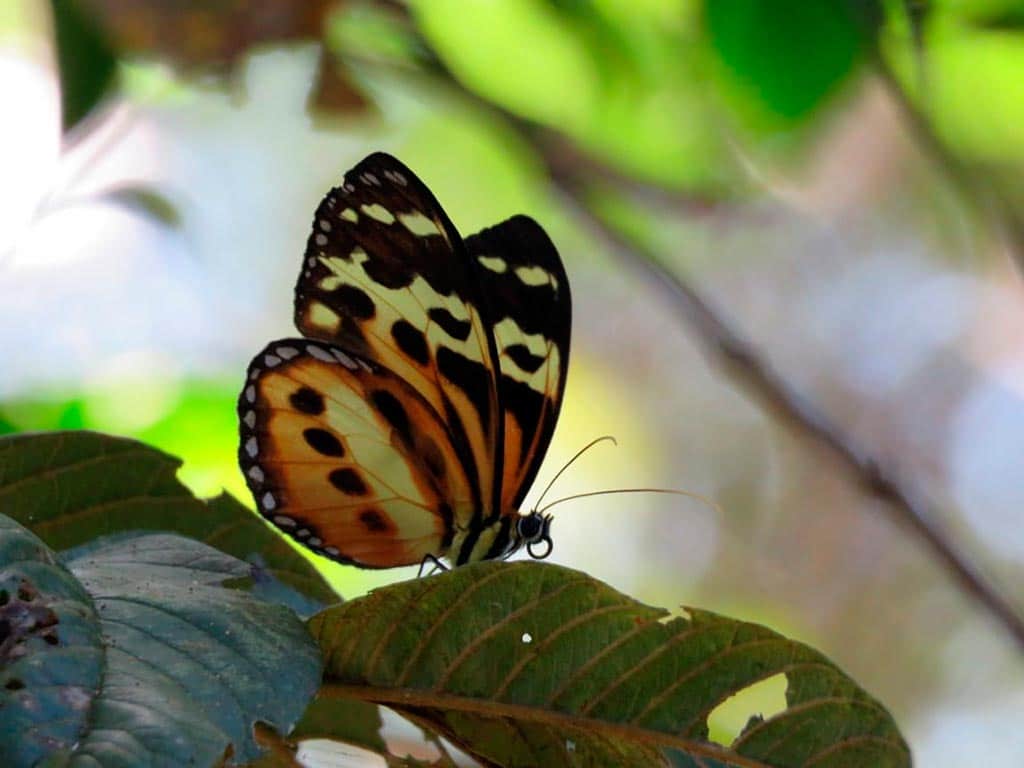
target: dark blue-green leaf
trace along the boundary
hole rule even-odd
[[[10,768],[33,766],[55,750],[71,748],[84,730],[101,682],[103,659],[100,625],[87,592],[36,536],[6,516],[0,515],[0,692],[0,765]]]

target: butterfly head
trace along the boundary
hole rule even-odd
[[[516,523],[517,547],[525,545],[530,556],[535,559],[545,559],[552,553],[553,543],[549,533],[552,517],[535,510],[528,514],[520,516]]]

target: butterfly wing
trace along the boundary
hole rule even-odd
[[[519,509],[541,463],[554,430],[563,397],[568,366],[571,324],[571,300],[567,276],[554,245],[540,226],[527,216],[517,216],[465,239],[465,248],[482,269],[480,282],[487,323],[491,326],[499,361],[498,393],[504,431],[502,497],[498,511],[507,514]]]
[[[426,555],[443,556],[453,539],[453,515],[472,506],[472,491],[448,431],[430,404],[398,375],[356,353],[326,344],[288,338],[271,344],[252,361],[238,407],[241,427],[240,465],[262,515],[299,542],[334,559],[367,567],[386,567],[420,563]]]
[[[496,373],[498,368],[494,339],[482,315],[480,289],[461,238],[430,191],[408,168],[387,154],[370,155],[345,175],[343,186],[333,189],[319,205],[296,290],[295,323],[304,335],[336,344],[382,365],[409,385],[446,425],[471,487],[477,516],[497,505],[502,457],[499,445],[501,430]]]

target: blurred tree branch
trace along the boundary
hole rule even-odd
[[[702,344],[709,357],[762,406],[797,432],[816,441],[865,491],[886,502],[893,518],[913,531],[964,592],[976,599],[1024,650],[1024,618],[960,548],[939,522],[940,516],[930,501],[912,483],[875,457],[788,382],[722,314],[706,300],[700,291],[663,264],[658,254],[616,226],[586,201],[592,184],[611,180],[627,189],[645,189],[647,193],[690,211],[712,210],[719,204],[656,187],[631,179],[623,179],[622,174],[573,147],[571,140],[526,120],[493,103],[463,85],[417,33],[403,6],[391,4],[395,16],[402,16],[418,54],[418,64],[474,106],[498,118],[532,148],[544,164],[553,183],[563,192],[581,220],[629,266],[651,280],[676,308]],[[357,61],[378,66],[385,63],[356,57]]]

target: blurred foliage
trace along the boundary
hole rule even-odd
[[[73,126],[86,116],[105,94],[112,81],[116,67],[115,53],[103,35],[94,18],[83,9],[76,0],[51,0],[56,48],[61,81],[62,117],[65,130]]]

